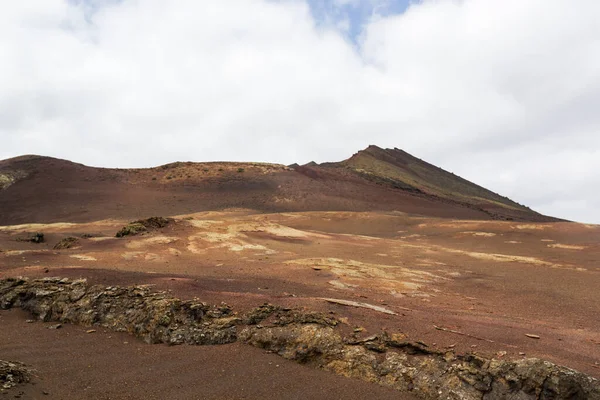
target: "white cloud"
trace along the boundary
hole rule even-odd
[[[340,160],[370,143],[403,149],[541,211],[566,218],[600,222],[600,200],[596,199],[600,180],[600,112],[600,3],[594,0],[504,0],[426,1],[412,5],[403,15],[376,15],[366,23],[357,45],[347,40],[339,25],[317,24],[303,1],[218,0],[135,0],[75,3],[55,0],[4,3],[0,17],[0,129],[1,140],[0,159],[30,152],[51,155],[102,166],[149,166],[176,160],[259,160],[280,162]]]

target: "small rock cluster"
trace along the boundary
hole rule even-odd
[[[45,239],[44,238],[44,234],[39,232],[35,232],[37,233],[32,233],[27,236],[28,237],[22,238],[18,238],[17,241],[26,242],[37,243],[35,244],[43,243]]]
[[[516,399],[583,399],[600,400],[600,382],[581,373],[538,359],[507,360],[487,359],[474,354],[460,355],[432,350],[422,343],[408,341],[401,333],[391,334],[385,332],[361,339],[354,334],[345,338],[337,327],[341,322],[329,315],[286,308],[266,304],[245,313],[236,313],[228,305],[211,306],[196,299],[185,301],[173,297],[165,292],[153,292],[146,286],[121,287],[91,286],[84,281],[54,278],[31,280],[9,278],[0,281],[0,308],[22,307],[41,320],[103,327],[117,331],[126,331],[150,343],[187,344],[203,345],[232,343],[237,341],[268,350],[290,360],[331,371],[344,376],[354,377],[412,393],[424,399],[479,399],[490,400],[511,398]]]
[[[0,388],[4,390],[12,388],[20,384],[29,382],[31,373],[29,369],[22,364],[17,362],[12,362],[0,360]]]
[[[162,228],[168,225],[172,220],[167,218],[161,217],[152,217],[150,218],[144,219],[131,222],[123,227],[116,233],[116,237],[118,238],[126,236],[135,235],[145,232],[149,230],[158,229]]]
[[[79,243],[79,239],[75,237],[67,237],[62,239],[53,247],[55,250],[68,249],[73,247]]]

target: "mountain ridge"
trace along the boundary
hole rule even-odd
[[[10,224],[34,222],[75,221],[119,217],[131,218],[152,215],[168,215],[233,208],[247,208],[265,212],[304,211],[396,211],[419,215],[447,218],[516,220],[544,222],[559,220],[542,215],[507,198],[415,157],[399,149],[385,149],[372,145],[339,162],[282,165],[270,163],[249,162],[175,162],[151,168],[98,168],[51,157],[28,155],[0,160],[0,224]]]

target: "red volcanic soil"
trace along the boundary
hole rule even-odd
[[[256,163],[176,163],[149,169],[100,169],[46,157],[28,156],[0,161],[0,279],[13,276],[86,278],[90,283],[108,285],[150,284],[184,299],[196,297],[212,304],[228,303],[240,312],[265,303],[325,312],[345,321],[341,329],[367,336],[383,331],[402,333],[435,349],[510,359],[537,356],[600,378],[600,302],[596,301],[600,282],[600,227],[566,222],[542,215],[403,152],[371,147],[340,163],[291,167]],[[238,344],[208,347],[146,345],[129,336],[103,330],[87,335],[84,328],[72,326],[50,331],[43,323],[25,323],[26,314],[15,310],[0,312],[0,358],[23,362],[38,370],[34,385],[20,387],[2,395],[36,399],[45,391],[53,398],[217,398],[411,398],[384,388],[300,366],[263,351]],[[114,238],[117,231],[130,221],[152,216],[173,217],[166,227],[148,230],[139,235]],[[394,315],[327,302],[326,298],[366,303],[393,311]],[[43,244],[24,241],[34,232],[44,233]],[[71,248],[53,249],[66,237],[75,237]]]
[[[307,368],[256,348],[237,344],[214,346],[184,346],[148,345],[126,334],[101,330],[87,334],[87,328],[66,325],[58,329],[48,329],[51,323],[26,323],[27,314],[19,310],[0,311],[0,331],[1,355],[3,359],[15,359],[35,366],[37,376],[30,385],[13,389],[0,395],[0,399],[6,398],[39,399],[45,398],[56,399],[212,399],[216,400],[237,399],[414,399],[411,395],[399,393],[395,390],[353,379],[340,377],[328,372]]]

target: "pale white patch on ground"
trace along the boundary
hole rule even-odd
[[[99,242],[111,240],[116,240],[119,238],[113,237],[94,237],[87,239],[94,242]]]
[[[232,251],[236,251],[237,252],[247,250],[264,250],[268,249],[265,246],[253,244],[226,244],[225,247]]]
[[[600,228],[600,225],[596,224],[580,224],[587,228],[594,229],[596,228]]]
[[[362,235],[350,234],[337,234],[337,236],[342,236],[354,239],[362,240],[367,241],[374,241],[383,240],[382,238],[371,236]]]
[[[462,254],[481,260],[486,260],[500,262],[518,262],[528,264],[545,266],[557,268],[570,267],[566,265],[549,262],[535,257],[499,254],[474,252],[454,249],[444,248],[444,250],[453,253],[458,254]]]
[[[349,301],[351,300],[338,299],[324,298],[322,299],[326,301],[332,303],[339,304],[347,306],[362,308],[370,309],[379,312],[392,315],[398,315],[395,312],[390,310],[383,307],[370,304],[361,302]]]
[[[548,226],[550,225],[538,224],[522,224],[516,226],[516,229],[523,230],[544,230],[550,227]]]
[[[487,232],[471,231],[463,231],[465,232],[460,232],[460,234],[476,236],[487,237],[492,237],[496,236],[496,233]]]
[[[179,250],[174,248],[169,248],[168,250],[171,255],[173,255],[178,256],[182,254],[183,253]]]
[[[48,250],[42,249],[40,250],[8,250],[0,254],[3,254],[7,256],[16,256],[26,254],[31,254],[44,253],[51,252]]]
[[[512,240],[510,241],[505,241],[505,243],[510,244],[519,244],[523,242],[517,241]]]
[[[436,228],[455,228],[462,229],[466,228],[469,229],[473,229],[473,226],[484,225],[486,221],[467,221],[455,220],[457,221],[447,222],[423,223],[417,225],[418,228],[424,228],[432,226]]]
[[[251,222],[239,224],[230,225],[228,229],[231,232],[264,232],[275,236],[287,238],[319,238],[321,239],[328,238],[330,236],[313,232],[305,231],[300,230],[282,225],[266,222]]]
[[[89,255],[76,254],[78,255],[72,255],[69,257],[85,261],[96,261],[98,260],[94,257]]]
[[[391,290],[396,290],[400,292],[414,292],[420,290],[425,285],[443,281],[449,279],[424,271],[411,269],[395,265],[389,265],[365,263],[354,260],[334,258],[307,258],[303,259],[291,260],[284,263],[291,265],[305,265],[312,268],[317,267],[321,269],[326,269],[338,276],[338,281],[345,285],[372,286],[388,291]]]
[[[52,230],[57,230],[71,228],[78,224],[70,223],[53,223],[51,224],[24,224],[18,225],[0,226],[0,231],[29,231]]]
[[[334,287],[339,289],[350,290],[354,289],[354,288],[358,287],[358,285],[352,284],[348,284],[344,283],[339,280],[332,280],[327,283]]]
[[[289,203],[294,201],[294,199],[292,198],[276,196],[275,195],[274,200],[277,203]]]
[[[447,275],[454,277],[460,277],[461,275],[461,273],[456,271],[451,271],[453,272],[447,272]]]
[[[160,256],[158,254],[152,253],[143,252],[137,251],[133,251],[135,252],[126,252],[121,254],[121,257],[126,260],[143,259],[147,261],[153,261],[160,260]]]
[[[552,248],[568,249],[573,250],[582,250],[586,248],[585,246],[576,245],[572,245],[556,243],[557,244],[548,244],[547,247]]]
[[[241,239],[246,237],[246,235],[233,233],[202,232],[189,237],[188,250],[194,253],[201,253],[209,249],[222,248],[237,252],[247,250],[270,250],[263,245],[253,244]]]
[[[125,247],[132,249],[138,249],[149,246],[154,245],[175,243],[178,239],[174,237],[160,236],[151,237],[146,239],[133,240],[127,243]]]
[[[204,229],[208,229],[215,225],[218,225],[223,224],[223,221],[213,220],[189,220],[188,223],[197,228]]]
[[[199,232],[189,237],[188,250],[195,253],[201,253],[207,250],[217,248],[224,248],[236,252],[248,250],[261,250],[266,252],[266,254],[275,254],[275,251],[261,244],[253,243],[247,234],[255,232],[259,233],[263,232],[274,236],[283,238],[302,239],[312,238],[319,239],[329,238],[329,236],[313,232],[304,231],[282,225],[264,221],[233,223],[226,226],[219,224],[209,224],[208,227],[202,224],[202,229],[210,229],[207,231]]]
[[[423,236],[424,235],[416,234],[410,234],[412,235],[401,236],[400,239],[414,238],[418,238]]]
[[[279,215],[284,216],[289,218],[298,219],[307,218],[306,216],[298,213],[282,213]]]
[[[146,253],[143,252],[126,252],[121,254],[121,257],[126,260],[132,260],[138,258],[142,255]]]

